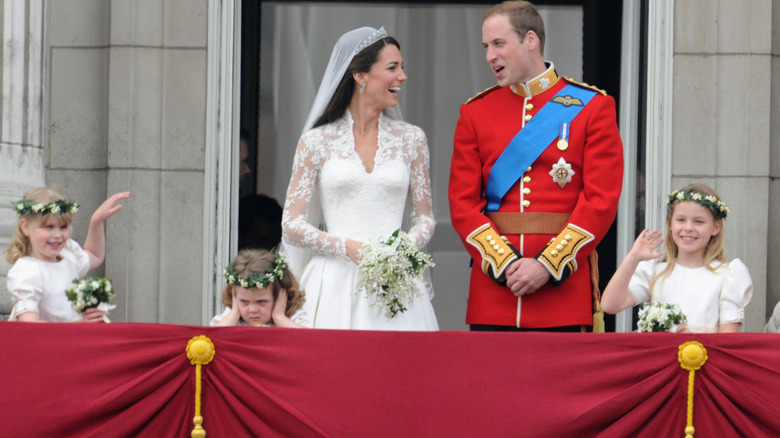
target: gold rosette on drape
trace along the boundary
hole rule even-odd
[[[202,426],[203,420],[201,413],[201,367],[211,362],[215,355],[215,348],[213,342],[207,337],[202,335],[191,338],[186,348],[187,356],[191,363],[196,366],[196,383],[195,406],[195,415],[193,421],[195,426],[191,434],[193,438],[205,438],[206,432]]]
[[[700,342],[690,341],[679,346],[678,359],[682,368],[689,371],[687,399],[687,424],[685,430],[685,438],[693,438],[695,430],[693,426],[693,406],[694,384],[695,371],[699,369],[704,365],[708,358],[706,349]]]

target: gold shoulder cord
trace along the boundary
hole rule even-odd
[[[565,77],[564,75],[564,79],[569,82],[578,86],[595,91],[601,94],[602,95],[607,95],[606,91],[604,90],[588,84],[571,79],[573,78]]]

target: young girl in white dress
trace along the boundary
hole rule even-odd
[[[669,195],[666,226],[663,238],[658,230],[643,230],[605,289],[601,301],[602,310],[613,314],[642,303],[651,302],[662,302],[679,305],[688,322],[678,327],[677,332],[708,333],[737,332],[744,319],[744,309],[751,298],[753,289],[751,277],[745,264],[738,259],[726,263],[724,241],[724,220],[730,211],[715,191],[704,185],[693,184]],[[664,253],[652,252],[664,242]]]
[[[273,326],[293,328],[305,328],[308,324],[306,313],[302,308],[305,301],[304,293],[290,272],[283,256],[264,250],[241,250],[224,272],[227,283],[222,296],[222,302],[225,307],[223,313],[214,317],[211,322],[211,326]]]
[[[105,312],[96,308],[89,308],[80,316],[72,307],[65,293],[74,279],[82,279],[90,269],[96,268],[103,262],[105,254],[105,239],[104,222],[122,209],[122,205],[116,205],[119,200],[129,198],[129,192],[117,193],[106,200],[92,215],[88,233],[83,248],[70,237],[72,220],[79,205],[67,199],[57,188],[43,187],[30,190],[21,201],[12,203],[19,219],[13,239],[5,254],[8,262],[12,264],[7,276],[7,286],[14,304],[10,320],[34,322],[40,321],[55,322],[104,322]]]
[[[391,330],[437,330],[438,326],[431,302],[432,291],[419,281],[418,288],[423,294],[404,312],[389,320],[357,287],[359,250],[371,238],[388,236],[401,227],[408,195],[411,209],[409,234],[418,249],[426,247],[434,231],[429,173],[429,152],[425,134],[420,128],[402,121],[398,109],[398,94],[407,78],[403,70],[399,43],[380,29],[365,27],[345,33],[336,44],[297,148],[282,217],[284,251],[307,294],[306,308],[314,328]]]

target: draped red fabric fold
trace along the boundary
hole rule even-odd
[[[208,437],[312,437],[483,436],[500,437],[683,436],[685,430],[688,374],[677,362],[678,345],[697,340],[707,349],[708,360],[695,376],[694,409],[695,436],[776,436],[780,431],[780,407],[774,402],[780,383],[780,335],[750,333],[726,335],[501,333],[456,332],[414,333],[237,327],[219,328],[154,324],[41,324],[0,322],[0,355],[2,435],[18,437],[150,436],[189,437],[194,425],[195,367],[188,361],[185,349],[192,336],[206,335],[217,349],[213,361],[202,368],[202,422]]]

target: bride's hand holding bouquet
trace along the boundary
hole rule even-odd
[[[431,256],[418,250],[409,236],[401,230],[397,230],[389,236],[373,239],[362,246],[359,250],[358,276],[359,274],[357,293],[364,291],[369,298],[373,298],[374,306],[384,311],[388,321],[407,310],[413,305],[415,298],[420,297],[421,293],[415,280],[422,280],[422,275],[425,268],[434,266]]]

